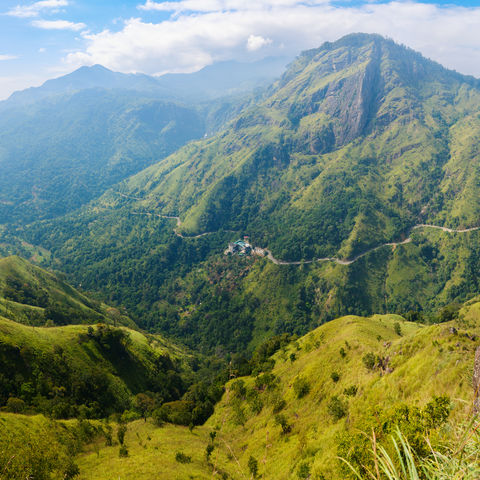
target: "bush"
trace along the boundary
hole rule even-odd
[[[128,457],[129,454],[128,449],[126,446],[127,445],[122,444],[119,449],[119,457]]]
[[[273,407],[273,413],[276,414],[278,413],[285,408],[287,403],[286,402],[284,399],[280,398],[279,398],[274,402]]]
[[[275,375],[270,373],[265,373],[260,375],[255,378],[255,387],[257,390],[261,390],[263,391],[275,387],[276,383],[277,383],[277,379]]]
[[[310,476],[310,467],[308,463],[306,462],[304,462],[300,464],[298,469],[297,470],[297,477],[300,479],[308,479]]]
[[[245,398],[246,394],[246,389],[245,384],[243,380],[239,379],[232,382],[230,390],[235,398]]]
[[[176,462],[184,464],[191,463],[191,456],[189,456],[185,454],[182,452],[176,452],[175,457]]]
[[[308,382],[305,378],[304,378],[300,376],[296,377],[293,383],[293,388],[296,395],[298,399],[300,399],[306,396],[310,391],[310,386]]]
[[[125,435],[127,431],[127,427],[126,425],[122,423],[123,424],[119,424],[117,430],[117,438],[120,444],[120,445],[124,445],[124,443]]]
[[[25,411],[26,406],[25,402],[21,399],[14,397],[9,397],[6,404],[6,411],[13,413],[21,413]]]
[[[213,447],[215,446],[211,443],[207,445],[205,455],[207,463],[211,462],[210,461],[211,454],[212,454],[215,447]]]
[[[345,403],[341,399],[336,396],[333,396],[330,401],[327,407],[328,413],[337,421],[346,416],[347,412],[347,407]]]
[[[344,389],[344,394],[348,396],[354,396],[357,394],[358,388],[356,385],[351,385],[351,386]]]
[[[283,435],[284,434],[286,434],[290,433],[292,428],[287,421],[285,415],[281,414],[277,414],[275,417],[275,424],[281,426]]]
[[[251,475],[254,479],[257,478],[258,472],[258,461],[252,456],[251,455],[248,461],[248,467]]]
[[[332,372],[331,374],[331,378],[335,383],[339,381],[340,379],[340,374],[339,376],[338,372]]]
[[[365,366],[368,370],[374,370],[375,368],[377,359],[375,355],[371,351],[363,356],[362,360]]]
[[[394,325],[394,329],[395,333],[399,336],[402,336],[401,326],[399,322],[395,322]]]

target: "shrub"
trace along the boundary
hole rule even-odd
[[[240,402],[237,400],[232,404],[233,414],[233,422],[237,425],[244,425],[246,421],[246,418],[245,413],[242,407]]]
[[[339,381],[340,379],[340,374],[339,376],[338,372],[332,372],[331,374],[331,378],[335,383]]]
[[[339,351],[341,357],[344,358],[346,357],[346,352],[344,348],[342,346]]]
[[[126,425],[122,423],[123,424],[119,424],[117,430],[117,438],[120,444],[120,445],[124,445],[124,443],[125,435],[127,431],[127,427]]]
[[[25,411],[26,406],[25,402],[21,399],[14,397],[9,397],[6,404],[6,409],[8,412],[15,413],[21,413]]]
[[[302,462],[299,466],[297,470],[297,477],[300,479],[308,479],[310,476],[310,467],[308,463],[306,462]]]
[[[368,352],[363,356],[362,360],[365,366],[368,370],[374,370],[376,365],[376,356],[372,352]]]
[[[258,472],[258,461],[252,456],[251,455],[248,461],[248,467],[251,475],[254,479],[257,478]]]
[[[80,474],[80,470],[77,464],[72,461],[74,460],[69,459],[63,473],[63,479],[66,480],[71,480],[73,479]]]
[[[341,399],[336,396],[333,396],[330,401],[327,407],[328,413],[337,421],[346,416],[347,412],[347,407],[345,403]]]
[[[262,390],[270,389],[276,386],[277,380],[276,376],[273,374],[269,373],[265,373],[260,375],[255,378],[255,389],[264,391]]]
[[[287,434],[291,432],[292,427],[289,424],[284,414],[279,414],[275,415],[275,424],[281,426],[283,434]]]
[[[246,389],[245,384],[243,380],[239,379],[232,382],[231,387],[230,389],[234,397],[239,398],[245,398],[247,390]]]
[[[395,322],[394,325],[394,329],[395,333],[399,336],[402,336],[401,326],[399,322]]]
[[[185,454],[182,452],[176,452],[175,457],[176,462],[184,464],[191,463],[191,456],[189,456]]]
[[[284,399],[280,398],[279,398],[274,402],[273,407],[273,413],[276,414],[278,413],[286,407],[286,402]]]
[[[344,394],[348,396],[354,396],[357,394],[358,388],[356,385],[351,385],[351,386],[344,389]]]
[[[310,386],[308,382],[305,378],[304,378],[300,376],[296,377],[293,383],[293,388],[296,395],[298,399],[300,399],[307,395],[310,391]]]
[[[128,449],[126,446],[127,445],[122,444],[119,449],[119,457],[128,457],[129,454]]]
[[[211,454],[213,453],[214,448],[215,448],[213,444],[212,445],[211,443],[207,445],[205,455],[207,463],[211,462],[210,461]]]

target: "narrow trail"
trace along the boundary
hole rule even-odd
[[[350,259],[343,259],[335,257],[326,257],[300,261],[286,261],[275,258],[270,250],[266,248],[257,247],[253,250],[258,254],[262,254],[276,265],[299,265],[310,264],[318,262],[333,262],[342,265],[351,265],[363,257],[373,252],[385,247],[395,247],[407,244],[412,242],[411,234],[415,230],[426,228],[441,230],[443,232],[455,234],[456,233],[466,233],[480,230],[480,226],[462,229],[457,229],[429,224],[416,224],[408,231],[408,236],[405,240],[398,242],[388,242],[369,249],[361,253]],[[141,215],[156,216],[160,218],[172,219],[176,220],[176,226],[173,230],[174,234],[183,239],[188,239],[199,238],[217,232],[207,232],[193,236],[187,236],[180,233],[178,231],[182,224],[181,220],[178,216],[168,215],[162,215],[157,213],[147,212],[131,212],[132,214]],[[126,198],[137,198],[128,196],[119,192],[115,192]],[[236,231],[226,231],[234,233]]]

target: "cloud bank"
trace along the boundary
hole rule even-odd
[[[184,0],[177,2],[156,2],[148,0],[137,9],[145,18],[133,18],[126,21],[120,31],[105,30],[96,34],[85,34],[86,45],[84,49],[69,54],[64,60],[73,67],[99,63],[116,71],[158,74],[169,72],[191,72],[217,61],[233,59],[252,60],[269,55],[293,55],[305,49],[318,47],[325,41],[333,41],[346,34],[356,32],[379,33],[417,50],[448,67],[466,73],[480,76],[480,38],[477,31],[480,20],[480,8],[449,7],[411,2],[369,3],[353,7],[338,6],[323,0]],[[147,21],[158,12],[170,12],[169,19],[157,22]]]

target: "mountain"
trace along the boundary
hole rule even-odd
[[[475,140],[479,134],[480,91],[477,80],[448,70],[415,52],[376,35],[354,34],[301,54],[259,100],[244,110],[220,133],[189,145],[116,186],[96,202],[63,219],[18,230],[15,234],[50,250],[66,272],[92,289],[103,290],[111,303],[124,303],[144,327],[160,330],[206,350],[223,347],[230,351],[253,348],[266,337],[284,332],[302,334],[321,323],[344,314],[401,313],[412,311],[434,319],[439,308],[478,293],[479,209]],[[229,257],[222,255],[229,242],[249,233],[251,243],[270,256]]]
[[[195,101],[203,101],[229,95],[247,92],[254,88],[269,84],[283,73],[285,67],[290,60],[286,57],[269,57],[264,59],[250,63],[231,61],[220,62],[207,66],[196,72],[185,74],[167,74],[160,76],[151,76],[143,74],[125,74],[109,70],[101,65],[85,66],[80,68],[69,74],[47,81],[39,87],[33,87],[22,91],[14,92],[7,101],[0,102],[0,111],[10,108],[33,103],[47,97],[77,92],[81,90],[96,88],[111,90],[123,90],[134,91],[166,100]]]
[[[244,62],[230,61],[219,62],[205,67],[197,72],[186,74],[166,74],[158,77],[158,84],[165,89],[180,98],[198,100],[212,100],[220,97],[244,92],[268,85],[283,74],[286,66],[292,59],[285,57],[268,57],[261,60],[248,63]]]
[[[0,180],[0,223],[25,222],[54,217],[73,210],[102,194],[110,186],[166,156],[192,139],[201,137],[204,133],[204,121],[196,109],[145,97],[136,92],[93,88],[49,97],[29,105],[12,108],[3,112],[0,122],[0,166],[2,173]]]
[[[476,163],[466,160],[475,158],[471,150],[480,100],[476,81],[447,70],[415,53],[377,36],[355,35],[302,54],[277,83],[263,102],[242,113],[222,135],[189,149],[187,158],[182,151],[125,182],[125,192],[145,198],[144,207],[161,205],[165,212],[175,212],[182,217],[182,232],[189,234],[226,229],[247,231],[257,242],[270,248],[275,255],[286,260],[303,260],[337,254],[347,259],[374,245],[398,239],[420,218],[427,223],[441,222],[449,226],[476,226],[479,207],[470,179],[476,177]]]
[[[286,59],[268,59],[250,64],[231,62],[206,67],[198,73],[170,75],[158,78],[145,75],[113,72],[99,65],[81,68],[68,75],[45,82],[42,86],[15,93],[7,100],[0,103],[0,170],[0,223],[25,223],[68,213],[102,194],[109,187],[165,157],[190,141],[219,130],[234,115],[252,100],[249,92],[270,82],[278,76],[285,63]]]
[[[147,391],[160,393],[164,401],[179,399],[187,386],[180,373],[190,372],[186,362],[190,357],[185,350],[160,336],[147,336],[137,331],[137,327],[125,313],[94,300],[79,292],[53,274],[37,267],[18,257],[0,258],[0,406],[9,409],[9,403],[17,402],[22,411],[41,412],[61,419],[81,415],[95,418],[124,410],[130,405],[135,394]]]
[[[169,96],[169,91],[161,88],[155,78],[147,75],[139,74],[125,74],[112,71],[100,65],[96,65],[89,67],[83,66],[69,74],[53,79],[47,81],[39,87],[32,87],[22,91],[15,92],[5,101],[0,103],[0,108],[3,109],[24,104],[25,105],[36,102],[47,97],[76,92],[80,90],[96,88],[122,90],[132,90],[142,92],[148,92],[159,95]]]

